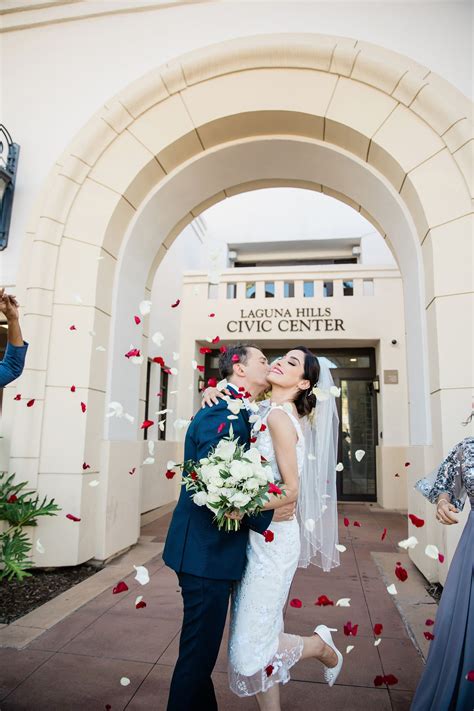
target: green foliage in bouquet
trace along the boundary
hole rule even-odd
[[[7,521],[11,526],[0,535],[0,581],[4,578],[11,580],[16,576],[19,580],[32,575],[26,571],[32,565],[29,556],[31,548],[31,543],[27,534],[21,529],[26,526],[37,526],[37,517],[42,516],[54,516],[61,508],[52,500],[47,502],[46,496],[40,504],[38,494],[34,499],[31,493],[19,493],[26,486],[26,482],[13,484],[14,474],[8,477],[6,472],[0,472],[0,520]]]

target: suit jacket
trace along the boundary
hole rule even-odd
[[[168,566],[176,571],[213,579],[238,580],[242,577],[246,562],[246,551],[249,529],[262,533],[269,527],[273,516],[273,511],[266,511],[254,516],[244,516],[239,530],[228,532],[219,529],[213,521],[214,515],[206,506],[197,506],[192,499],[192,493],[182,486],[180,496],[173,514],[163,553],[163,559]],[[231,422],[235,438],[249,446],[251,425],[247,411],[243,409],[239,412],[238,419],[229,421],[227,417],[229,412],[226,401],[220,400],[218,404],[202,409],[194,416],[186,434],[184,457],[195,461],[207,456],[210,450],[224,437],[229,436],[229,428]],[[225,427],[218,433],[218,428],[223,422]]]
[[[0,363],[0,387],[4,387],[21,375],[23,371],[26,353],[29,344],[25,341],[23,346],[15,346],[8,342],[4,358]]]

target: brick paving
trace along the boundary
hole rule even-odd
[[[172,669],[177,656],[182,606],[176,576],[157,556],[146,564],[152,580],[144,587],[134,580],[135,570],[125,579],[130,591],[115,595],[108,589],[38,637],[23,649],[0,648],[0,710],[50,711],[101,710],[108,704],[113,711],[165,710]],[[324,573],[314,566],[297,572],[289,598],[299,598],[304,605],[298,609],[287,606],[285,617],[287,631],[309,635],[319,622],[337,628],[334,638],[345,657],[344,666],[335,686],[330,689],[324,682],[321,665],[311,659],[294,666],[291,682],[281,688],[282,708],[289,711],[330,708],[334,711],[407,711],[424,663],[408,636],[402,620],[371,556],[371,551],[395,552],[397,541],[407,537],[406,516],[378,509],[371,511],[367,504],[340,504],[340,541],[348,548],[341,556],[341,566],[330,573]],[[239,699],[228,690],[226,671],[226,636],[213,675],[220,708],[233,711],[258,708],[255,699]],[[142,528],[142,534],[164,541],[170,514]],[[342,597],[351,597],[350,607],[315,606],[314,601],[323,593],[335,602]],[[374,687],[375,676],[393,674],[399,679],[395,686]],[[356,637],[344,636],[343,625],[349,620],[359,626]],[[382,642],[375,647],[374,623],[383,623]],[[142,594],[147,604],[146,608],[135,610],[135,597]],[[348,529],[342,525],[344,515],[351,520]],[[131,679],[128,686],[121,686],[121,677]],[[379,540],[385,526],[388,530],[385,541]],[[346,645],[353,645],[354,649],[346,655]],[[361,528],[353,526],[354,519],[360,522]]]

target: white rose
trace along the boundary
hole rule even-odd
[[[253,447],[246,451],[244,457],[252,463],[252,464],[260,466],[261,462],[261,456],[259,451],[257,447]]]
[[[215,450],[215,454],[222,458],[225,461],[229,461],[233,458],[235,451],[236,445],[236,441],[221,440],[218,444]]]
[[[239,491],[229,498],[229,500],[236,508],[240,508],[246,505],[252,499],[249,495]]]
[[[244,482],[243,487],[245,490],[254,492],[258,490],[261,484],[255,476],[253,476]]]
[[[205,505],[207,503],[208,499],[208,495],[204,491],[200,491],[193,495],[193,500],[196,505],[201,506]]]
[[[252,467],[248,462],[236,460],[231,463],[230,468],[230,472],[232,476],[235,480],[240,481],[244,479],[250,478],[253,474]]]

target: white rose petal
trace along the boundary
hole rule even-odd
[[[198,363],[197,362],[194,358],[191,362],[191,363],[193,370],[196,370],[197,368]]]
[[[347,549],[344,545],[340,544],[335,544],[335,548],[340,552],[345,552]]]
[[[94,480],[90,482],[89,481],[89,486],[91,487],[95,487],[99,485],[99,481],[98,480]]]
[[[305,521],[305,528],[310,532],[314,531],[315,526],[315,522],[314,520],[310,518]]]
[[[343,463],[338,463],[335,468],[338,472],[343,470],[344,466]]]
[[[135,600],[135,606],[140,602],[143,600],[143,596],[141,595],[139,596],[137,596]]]
[[[172,460],[168,460],[166,466],[168,470],[172,469],[176,466],[176,462]]]
[[[178,369],[175,367],[173,367],[170,369],[170,373],[173,375],[177,375],[178,373]]]
[[[161,347],[162,344],[164,340],[164,337],[162,333],[158,332],[156,332],[156,333],[152,335],[152,340],[154,344],[158,346],[156,347]]]
[[[148,443],[148,451],[150,455],[154,455],[155,443],[153,440],[149,440]]]
[[[227,407],[231,412],[232,414],[237,415],[244,406],[244,404],[240,399],[236,399],[234,400],[229,400]]]
[[[143,461],[142,465],[150,465],[155,463],[155,459],[152,457],[148,457]]]
[[[96,349],[96,351],[103,352],[107,351],[106,350],[106,348],[102,346],[97,346]]]
[[[229,420],[233,420],[238,419],[238,416],[236,415],[231,415],[227,416],[228,421]]]
[[[412,548],[414,548],[418,543],[418,539],[414,536],[412,536],[407,539],[401,540],[403,541],[398,542],[398,546],[399,546],[405,549]]]
[[[164,432],[165,428],[165,424],[166,420],[165,419],[158,422],[158,426],[160,430],[160,431]]]
[[[439,551],[437,547],[436,546],[432,544],[428,544],[425,549],[425,554],[429,557],[435,560],[438,560]]]
[[[331,386],[329,392],[335,397],[339,397],[341,393],[341,389],[338,387],[334,385],[335,386]]]
[[[360,449],[359,449],[355,451],[355,457],[358,462],[360,462],[365,455],[365,451]]]
[[[349,654],[354,648],[354,646],[352,645],[348,645],[346,648],[346,654]]]
[[[136,574],[135,579],[142,585],[149,583],[150,579],[148,571],[146,567],[142,566],[132,566],[136,569]]]
[[[36,542],[36,549],[40,554],[44,554],[45,550],[39,539]]]
[[[175,361],[179,360],[179,358],[180,354],[176,352],[173,352],[172,355],[173,361]]]
[[[381,642],[381,638],[379,638],[374,641],[374,646],[378,646]]]
[[[341,598],[336,602],[336,606],[346,607],[350,607],[350,598]]]
[[[323,504],[321,508],[321,513],[322,513],[326,512],[324,511],[327,510],[328,506],[324,504]]]
[[[315,386],[312,391],[318,400],[323,401],[328,400],[330,396],[329,393],[316,386]]]
[[[148,300],[144,300],[140,302],[139,307],[139,311],[142,316],[145,316],[149,314],[151,310],[152,302]]]
[[[129,678],[125,677],[122,677],[120,680],[120,684],[123,686],[127,686],[131,683]]]
[[[392,585],[387,586],[387,592],[392,595],[393,595],[397,594],[397,590],[395,584],[390,584]]]
[[[205,505],[207,503],[208,499],[208,495],[204,491],[200,491],[193,495],[193,500],[196,505],[201,506]]]

